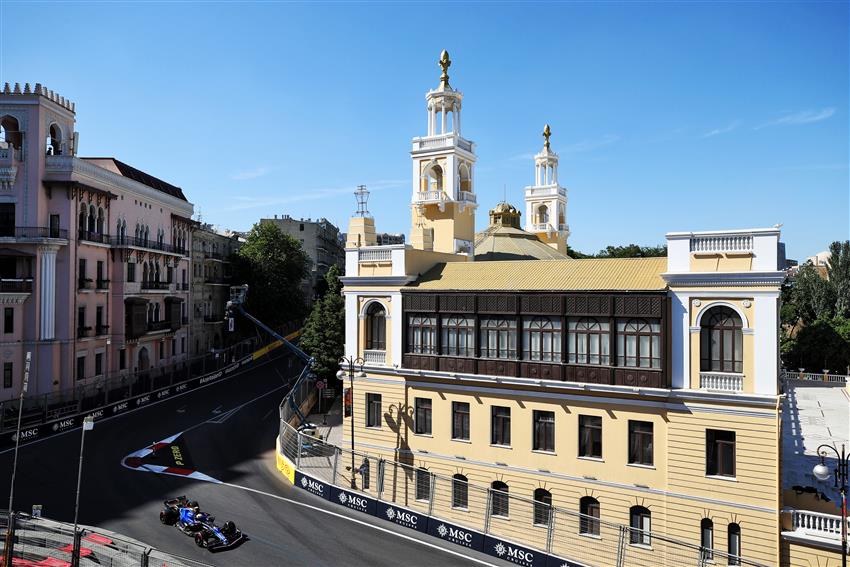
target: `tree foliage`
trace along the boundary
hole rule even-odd
[[[610,245],[600,251],[596,254],[586,254],[571,248],[567,246],[567,255],[572,258],[576,259],[597,258],[627,258],[650,257],[663,257],[667,255],[667,245],[649,246],[641,246],[633,244],[623,246],[614,246]]]
[[[804,368],[811,371],[828,370],[839,373],[850,372],[850,241],[832,243],[829,248],[831,255],[824,274],[815,266],[810,263],[801,266],[794,278],[786,282],[782,289],[780,318],[782,323],[781,351],[783,362],[789,368]]]
[[[247,235],[246,240],[234,257],[234,282],[238,284],[248,283],[249,289],[245,309],[273,328],[279,328],[285,323],[301,319],[306,311],[305,299],[301,290],[302,280],[307,277],[310,261],[308,256],[298,241],[280,230],[276,225],[259,223],[254,225]]]
[[[344,299],[341,293],[340,271],[337,266],[331,266],[326,275],[327,291],[322,298],[315,303],[302,332],[300,346],[315,359],[314,370],[320,378],[332,379],[339,368],[339,361],[344,353],[344,342],[345,308]]]

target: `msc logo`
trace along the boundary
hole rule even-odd
[[[184,383],[184,384],[177,385],[175,389],[177,392],[181,392],[187,389],[188,385]]]
[[[136,400],[136,404],[139,405],[146,403],[150,401],[150,395],[146,395],[146,396],[141,397]]]
[[[128,402],[123,402],[119,404],[118,403],[115,407],[114,405],[112,410],[113,412],[114,413],[125,410],[128,408]]]
[[[387,508],[386,514],[389,519],[403,525],[414,527],[416,527],[418,522],[418,516],[409,512],[401,510],[396,510],[392,508]]]
[[[168,388],[157,393],[157,398],[161,398],[169,395],[170,394],[170,390]]]
[[[323,495],[324,485],[321,483],[305,476],[303,476],[301,481],[302,487],[315,494],[319,495]]]
[[[101,409],[88,415],[87,417],[89,417],[93,419],[101,418],[104,414],[104,410]]]
[[[534,560],[533,553],[520,549],[514,547],[510,544],[506,545],[502,542],[498,542],[494,547],[494,550],[499,557],[508,561],[525,565],[532,565]]]
[[[367,508],[368,504],[367,500],[361,497],[354,495],[349,495],[345,493],[340,492],[339,497],[338,497],[341,503],[355,509],[365,510]]]
[[[20,439],[25,441],[29,439],[35,438],[38,434],[38,427],[26,430],[20,432]],[[17,440],[19,435],[13,434],[11,437],[12,440]]]
[[[464,545],[472,545],[472,534],[463,530],[452,527],[448,527],[444,524],[440,524],[436,530],[441,538],[446,538]]]
[[[52,427],[53,431],[57,431],[69,427],[73,427],[75,419],[66,419],[55,423]]]

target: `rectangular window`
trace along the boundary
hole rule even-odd
[[[122,370],[126,369],[126,351],[124,348],[120,348],[118,352],[119,352],[119,369]]]
[[[602,458],[602,418],[598,416],[579,415],[579,457]]]
[[[420,354],[432,354],[436,353],[436,317],[426,317],[418,316],[410,316],[408,320],[408,352]],[[380,348],[384,349],[384,343],[382,342]]]
[[[656,320],[633,319],[629,320],[621,320],[617,322],[617,357],[619,366],[657,369],[661,367],[660,322]]]
[[[165,353],[165,343],[161,340],[158,344],[159,358],[161,361],[164,357]]]
[[[653,466],[653,423],[649,422],[629,420],[629,463],[649,466]]]
[[[470,404],[463,402],[452,402],[452,439],[463,440],[470,440]]]
[[[431,399],[425,398],[415,398],[415,433],[429,435],[432,433],[432,403]]]
[[[466,477],[459,474],[455,474],[452,479],[452,507],[460,509],[468,509],[468,481]]]
[[[171,284],[173,281],[173,267],[169,266],[166,270],[166,279],[167,283]]]
[[[510,446],[511,442],[510,427],[510,407],[494,406],[491,409],[491,444],[495,445]]]
[[[136,264],[134,263],[128,263],[127,266],[127,282],[135,282],[135,270]]]
[[[457,316],[444,316],[442,320],[441,329],[441,354],[452,356],[466,356],[470,357],[474,356],[475,327],[473,319],[469,317]]]
[[[416,500],[421,501],[430,501],[431,481],[431,476],[428,470],[423,468],[416,469]]]
[[[96,329],[96,334],[100,335],[104,332],[103,325],[103,314],[104,310],[103,306],[96,306],[96,319],[95,323]]]
[[[501,318],[482,318],[480,324],[480,355],[484,358],[507,359],[515,359],[517,354],[516,347],[517,338],[516,321],[511,318]]]
[[[79,330],[84,330],[85,326],[85,307],[78,307],[78,313],[77,317],[78,321],[78,325],[77,325]]]
[[[3,385],[4,389],[12,387],[13,379],[13,362],[4,362],[3,373]]]
[[[60,214],[51,214],[49,218],[49,234],[51,238],[60,238]]]
[[[722,476],[735,477],[736,432],[730,431],[706,429],[706,474],[713,476]]]
[[[15,208],[15,203],[0,203],[0,236],[5,237],[13,237],[15,234],[16,221]]]
[[[99,288],[104,278],[104,261],[97,261],[96,266],[96,277]]]
[[[523,326],[524,337],[523,341],[524,359],[533,361],[556,362],[561,362],[561,322],[559,318],[553,317],[537,317],[523,321]]]
[[[87,277],[87,260],[81,257],[78,261],[78,278],[81,285],[86,281]]]
[[[186,337],[181,337],[181,354],[185,354],[186,350]]]
[[[95,376],[100,376],[103,372],[103,353],[95,353]]]
[[[14,333],[14,308],[10,307],[6,307],[4,310],[4,333]]]
[[[610,361],[609,323],[595,318],[583,318],[579,319],[571,319],[568,323],[567,350],[568,354],[567,358],[569,362],[578,364],[609,365]]]
[[[382,396],[380,394],[368,393],[366,395],[366,427],[381,427]]]
[[[540,451],[555,452],[555,419],[554,412],[533,410],[533,450]]]
[[[177,346],[176,338],[172,338],[171,343],[171,350],[170,354],[173,358],[177,353],[177,349],[176,344]]]
[[[79,380],[85,378],[85,356],[78,356],[76,360],[76,379]]]

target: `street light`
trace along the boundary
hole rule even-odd
[[[838,462],[835,471],[834,486],[840,490],[842,500],[841,505],[842,519],[841,526],[842,546],[841,544],[842,556],[842,567],[847,567],[847,513],[846,500],[848,476],[848,464],[850,464],[850,454],[846,454],[844,444],[842,444],[840,453],[834,446],[824,444],[818,447],[817,452],[821,459],[820,463],[814,466],[812,472],[815,477],[820,481],[827,481],[830,477],[830,469],[825,463],[825,458],[830,451],[836,455]]]
[[[74,538],[74,548],[72,552],[72,567],[79,567],[79,549],[77,529],[78,527],[78,515],[82,468],[83,464],[84,446],[85,435],[86,431],[92,430],[94,425],[94,418],[91,416],[86,416],[83,421],[81,437],[80,454],[78,473],[74,518],[74,526],[73,530]]]
[[[366,375],[363,369],[365,362],[361,357],[342,357],[339,362],[342,368],[337,373],[337,377],[343,381],[347,373],[350,382],[349,391],[350,408],[351,454],[351,487],[356,489],[355,470],[355,460],[354,407],[354,401],[353,382],[355,375],[359,378],[364,378]]]

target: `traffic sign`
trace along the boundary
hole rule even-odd
[[[334,398],[335,396],[335,389],[331,388],[326,388],[322,393],[322,397],[325,398]]]
[[[315,385],[316,389],[321,390],[323,390],[326,386],[326,384],[324,380],[318,380]]]

